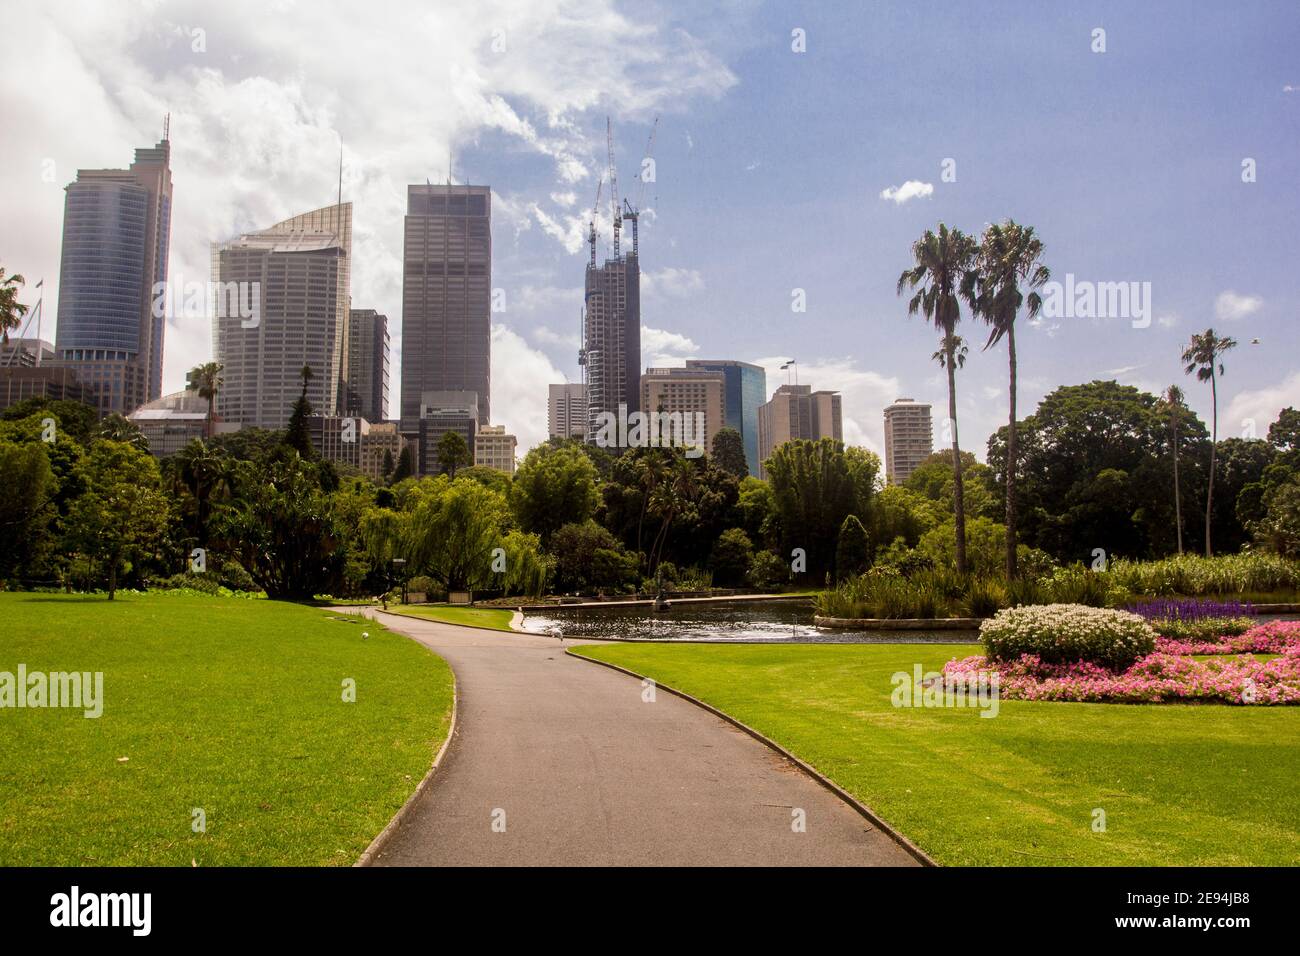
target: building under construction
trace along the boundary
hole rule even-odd
[[[588,402],[587,440],[595,442],[602,413],[618,416],[622,405],[626,414],[640,410],[641,387],[639,238],[638,229],[640,194],[636,206],[619,196],[611,126],[607,123],[609,163],[610,202],[612,218],[612,254],[599,265],[597,261],[597,224],[601,192],[599,186],[589,233],[590,257],[585,276],[583,323],[583,346],[579,354]],[[623,219],[629,220],[632,233],[632,250],[624,252],[619,246]],[[653,131],[646,155],[653,146]]]

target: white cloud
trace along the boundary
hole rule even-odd
[[[1231,290],[1227,290],[1219,294],[1215,301],[1214,310],[1217,319],[1230,321],[1242,319],[1258,311],[1264,302],[1260,297],[1251,295],[1241,295]]]
[[[1274,385],[1258,389],[1241,391],[1234,395],[1220,421],[1221,433],[1225,436],[1244,433],[1253,421],[1255,436],[1261,438],[1266,437],[1268,426],[1276,420],[1280,411],[1287,407],[1300,408],[1300,370]]]
[[[826,359],[820,358],[807,362],[801,361],[798,366],[799,383],[811,385],[812,389],[839,391],[841,395],[844,440],[846,444],[870,448],[884,459],[883,409],[901,395],[899,378],[858,367],[852,358]],[[780,370],[789,357],[766,357],[752,360],[766,369],[768,397],[781,385],[786,383],[791,370]]]
[[[646,271],[641,274],[641,287],[643,294],[649,296],[660,295],[668,297],[683,298],[698,294],[704,290],[705,284],[701,272],[694,269],[667,267],[657,271]]]
[[[1157,316],[1156,321],[1159,326],[1165,328],[1172,328],[1178,325],[1180,320],[1178,315],[1173,313],[1169,313],[1163,315]]]
[[[897,187],[888,187],[880,192],[880,199],[891,201],[898,205],[905,203],[915,198],[928,198],[933,194],[934,188],[932,184],[915,180],[909,180]]]
[[[566,381],[566,376],[555,367],[544,353],[531,347],[517,333],[502,325],[492,325],[491,380],[493,422],[508,425],[507,430],[516,435],[520,458],[530,448],[545,441],[547,437],[547,405],[548,385]]]
[[[647,367],[671,367],[684,365],[686,359],[699,352],[699,345],[688,337],[674,332],[643,326],[641,330],[641,348],[643,364]]]

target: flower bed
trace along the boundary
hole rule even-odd
[[[1215,637],[1201,638],[1157,637],[1155,648],[1160,652],[1182,655],[1214,655],[1252,653],[1283,653],[1290,647],[1300,644],[1300,621],[1273,621],[1254,625],[1241,634],[1229,632]]]
[[[1047,661],[1037,654],[1024,653],[1012,660],[995,661],[978,655],[948,662],[943,674],[975,676],[994,671],[998,674],[1000,694],[1006,699],[1061,701],[1150,703],[1180,701],[1271,705],[1300,703],[1300,622],[1277,621],[1257,625],[1244,634],[1214,642],[1183,642],[1160,638],[1156,643],[1156,650],[1124,668],[1111,668],[1091,661]],[[1277,653],[1282,656],[1263,661],[1242,652]],[[1208,661],[1196,660],[1192,654],[1215,654],[1221,657]]]

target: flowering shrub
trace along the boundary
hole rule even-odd
[[[978,678],[982,672],[998,672],[1000,692],[1005,699],[1096,702],[1147,702],[1188,701],[1271,705],[1300,703],[1300,643],[1289,645],[1283,655],[1265,662],[1247,655],[1202,662],[1191,657],[1158,652],[1147,655],[1119,674],[1090,662],[1048,663],[1032,653],[995,665],[978,655],[947,663],[943,674]]]
[[[1212,642],[1225,637],[1244,634],[1255,622],[1255,609],[1251,604],[1234,601],[1183,599],[1166,599],[1149,601],[1131,605],[1125,609],[1146,619],[1161,637],[1192,643]]]
[[[1154,650],[1157,633],[1142,618],[1129,612],[1070,604],[1039,605],[1004,609],[981,625],[980,638],[989,659],[995,661],[1016,661],[1024,655],[1032,655],[1044,663],[1070,663],[1086,661],[1120,671]]]

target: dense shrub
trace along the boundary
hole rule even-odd
[[[1156,634],[1147,622],[1137,615],[1124,611],[1071,604],[1053,604],[1004,609],[980,626],[980,639],[990,660],[1014,661],[1027,653],[1051,664],[1086,661],[1116,670],[1123,670],[1154,649]]]
[[[784,584],[787,580],[789,575],[789,566],[772,552],[767,550],[760,550],[755,552],[751,560],[747,575],[747,581],[753,587],[764,590]]]

